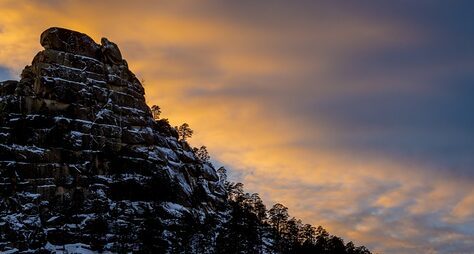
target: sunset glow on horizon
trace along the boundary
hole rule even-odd
[[[0,0],[0,80],[18,79],[22,70],[42,48],[38,36],[49,27],[62,27],[88,34],[97,42],[104,36],[118,45],[130,68],[144,83],[148,105],[159,105],[173,126],[187,122],[195,132],[190,142],[193,146],[206,146],[216,167],[223,165],[231,172],[231,180],[244,183],[246,191],[259,193],[268,206],[278,201],[289,207],[290,214],[314,225],[321,225],[332,233],[366,246],[376,253],[471,253],[474,248],[474,67],[474,4],[467,1],[452,3],[437,1],[213,1],[77,1],[73,0],[21,1]]]

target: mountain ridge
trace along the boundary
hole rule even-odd
[[[205,148],[192,148],[185,139],[193,133],[186,124],[179,128],[171,126],[166,119],[159,119],[145,102],[143,86],[128,66],[117,45],[103,37],[99,45],[86,34],[62,28],[52,27],[41,33],[40,42],[44,49],[35,56],[31,65],[24,67],[19,81],[0,81],[0,251],[8,253],[283,253],[337,253],[364,254],[371,253],[364,246],[357,247],[351,242],[345,244],[341,238],[331,235],[321,227],[316,228],[288,215],[288,208],[277,203],[268,211],[257,193],[244,193],[243,184],[228,182],[225,168],[215,169]]]

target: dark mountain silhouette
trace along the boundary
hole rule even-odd
[[[160,107],[153,107],[153,113],[145,103],[143,86],[130,70],[117,45],[103,37],[100,46],[85,34],[61,28],[51,28],[42,33],[40,41],[44,48],[22,72],[20,81],[5,81],[0,83],[0,250],[9,253],[92,253],[97,252],[132,253],[371,253],[364,247],[356,247],[350,242],[345,244],[341,238],[329,235],[322,227],[315,228],[289,216],[286,206],[278,204],[267,210],[258,195],[245,193],[242,184],[227,182],[225,169],[221,168],[218,174],[210,162],[206,147],[192,148],[185,139],[192,135],[192,130],[185,123],[179,128],[172,127],[166,119],[159,119]]]

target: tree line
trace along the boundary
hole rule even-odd
[[[220,177],[223,181],[227,191],[228,210],[229,212],[228,220],[223,224],[218,234],[216,248],[216,253],[253,253],[257,254],[266,253],[285,253],[340,254],[368,254],[372,253],[364,246],[357,246],[352,242],[345,243],[343,239],[337,236],[329,234],[322,226],[315,227],[309,224],[305,224],[299,219],[290,216],[287,207],[279,203],[275,204],[268,210],[257,192],[252,194],[244,192],[244,185],[241,183],[235,183],[227,181],[226,170],[222,166],[218,171]]]

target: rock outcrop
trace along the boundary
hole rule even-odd
[[[225,201],[225,192],[212,165],[199,160],[186,142],[179,141],[175,130],[165,120],[155,121],[144,99],[144,89],[138,79],[129,69],[117,45],[104,38],[100,46],[87,35],[62,28],[50,28],[41,35],[41,44],[45,49],[35,56],[31,65],[23,70],[20,81],[3,81],[0,85],[0,251],[42,251],[47,252],[68,244],[81,243],[92,249],[116,252],[142,250],[151,236],[158,237],[164,242],[164,251],[172,251],[173,243],[186,236],[180,235],[182,220],[190,220],[199,225],[208,224],[220,215],[218,211]]]

